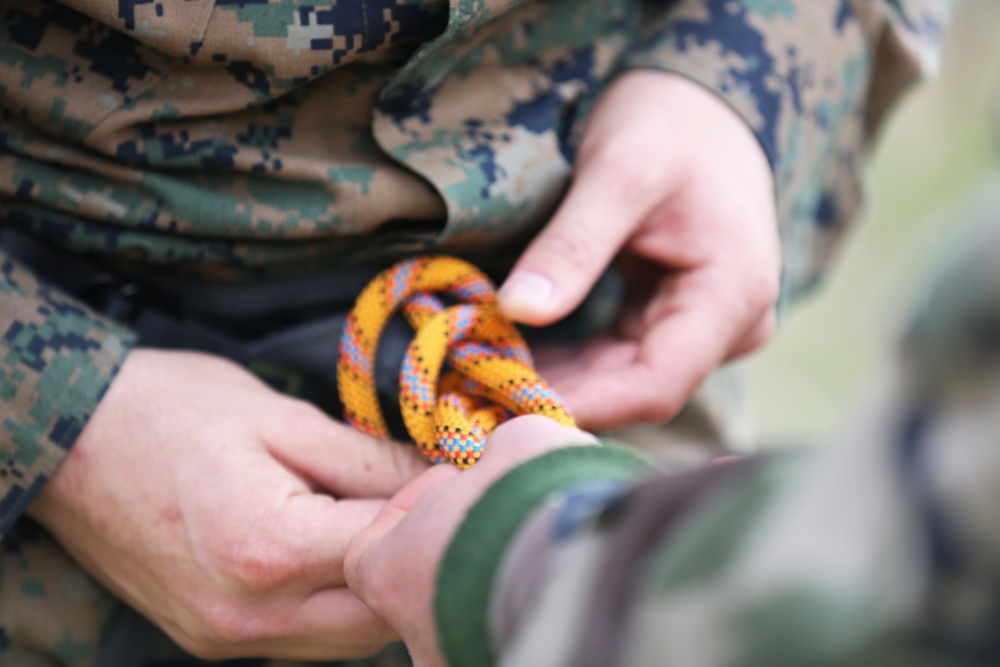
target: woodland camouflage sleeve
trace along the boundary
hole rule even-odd
[[[471,511],[450,546],[438,577],[437,617],[441,643],[453,667],[493,664],[472,651],[491,645],[499,666],[584,667],[674,665],[706,667],[975,667],[1000,664],[1000,526],[995,509],[1000,505],[1000,197],[995,188],[966,203],[978,227],[959,219],[952,225],[961,235],[953,247],[940,249],[945,261],[909,318],[898,348],[832,446],[779,453],[630,482],[589,472],[521,512],[517,527],[490,550],[475,551],[462,537],[497,536],[505,493],[546,487],[512,482],[546,461],[529,462],[495,484]],[[476,619],[475,586],[489,590],[488,629],[478,635],[460,619]],[[549,470],[579,465],[572,450],[561,450]]]
[[[40,282],[25,268],[12,260],[0,248],[0,537],[7,532],[42,487],[75,440],[123,361],[131,343],[131,337],[125,330],[90,311],[76,301]]]
[[[942,34],[952,9],[952,0],[647,0],[644,38],[627,56],[624,67],[661,69],[687,76],[720,95],[753,128],[774,169],[785,261],[783,295],[786,301],[814,283],[821,274],[848,223],[856,216],[861,200],[857,176],[865,148],[892,102],[922,74],[934,70]]]

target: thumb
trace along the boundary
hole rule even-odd
[[[578,163],[576,176],[564,200],[549,223],[529,245],[498,292],[498,303],[504,315],[514,321],[535,326],[548,325],[566,316],[579,305],[615,256],[663,194],[663,188],[649,187],[649,175],[634,179],[637,167],[626,160],[603,156],[596,150],[596,155]],[[630,158],[628,152],[622,151],[623,157]]]
[[[378,580],[380,571],[386,567],[384,549],[378,548],[406,516],[413,504],[434,487],[461,472],[453,466],[441,465],[431,468],[402,488],[393,498],[388,501],[370,524],[350,539],[344,561],[344,574],[348,587],[377,613],[383,613],[373,598],[374,592],[370,584],[372,580]]]

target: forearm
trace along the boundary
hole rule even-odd
[[[633,486],[591,481],[553,497],[526,520],[506,551],[492,593],[490,616],[493,643],[502,657],[501,664],[592,665],[622,664],[630,639],[630,623],[643,603],[644,583],[648,566],[661,556],[685,529],[689,516],[700,504],[738,488],[760,467],[758,461],[746,460],[739,463],[705,467],[683,474],[663,475]],[[738,529],[730,536],[735,545],[744,535]]]
[[[556,450],[516,468],[490,487],[469,513],[453,539],[439,570],[435,610],[441,648],[450,665],[490,665],[505,649],[507,638],[496,636],[497,622],[490,620],[491,608],[490,597],[500,584],[503,556],[525,521],[541,508],[547,517],[548,505],[563,508],[570,504],[578,510],[587,505],[587,514],[610,501],[633,483],[653,472],[647,462],[630,452],[615,448],[582,447]],[[551,561],[547,552],[532,563],[534,573],[547,571]]]
[[[647,664],[876,666],[888,664],[957,665],[992,664],[997,623],[991,600],[997,596],[996,570],[1000,545],[994,510],[1000,497],[1000,459],[996,448],[1000,404],[995,337],[984,336],[982,323],[998,312],[995,272],[999,236],[995,224],[991,236],[978,236],[925,301],[891,367],[871,392],[836,448],[711,466],[688,474],[657,477],[629,491],[590,521],[574,521],[568,494],[534,511],[508,545],[490,594],[494,644],[502,665],[544,664],[550,667]]]

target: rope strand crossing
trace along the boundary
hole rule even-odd
[[[406,352],[400,373],[400,407],[405,427],[424,455],[435,464],[450,461],[465,470],[480,458],[486,438],[497,425],[515,415],[536,414],[547,416],[566,426],[575,426],[575,421],[553,389],[536,373],[529,349],[515,326],[498,312],[495,288],[487,277],[470,264],[453,257],[424,257],[406,260],[379,274],[360,294],[341,334],[337,379],[347,421],[357,429],[374,437],[389,438],[389,433],[378,402],[374,374],[377,345],[391,316],[400,308],[416,333]],[[460,303],[447,307],[438,295],[445,295]]]

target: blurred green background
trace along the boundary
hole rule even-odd
[[[934,265],[935,256],[948,246],[959,217],[956,212],[971,191],[983,186],[1000,165],[1000,3],[995,0],[960,0],[943,54],[939,76],[912,92],[897,109],[881,133],[866,173],[868,211],[851,234],[824,286],[790,312],[769,347],[743,364],[755,442],[778,444],[813,443],[829,437],[863,395],[865,385],[887,360],[907,306]]]

